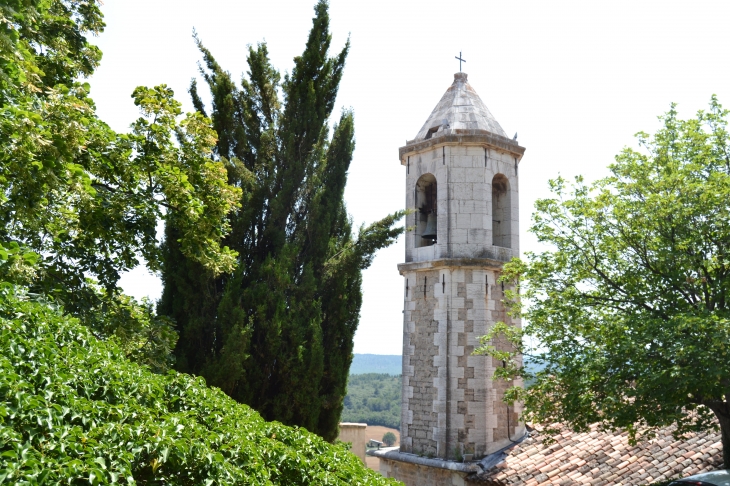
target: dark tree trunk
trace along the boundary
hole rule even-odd
[[[721,428],[721,438],[723,449],[723,461],[725,469],[730,469],[730,417],[726,415],[721,418],[718,416]]]
[[[730,469],[730,408],[727,402],[713,402],[706,405],[712,410],[717,418],[721,429],[721,440],[723,448],[723,461],[725,469]]]

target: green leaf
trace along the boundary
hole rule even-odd
[[[529,377],[535,381],[526,391],[518,387],[506,393],[507,398],[524,400],[523,420],[535,423],[564,423],[576,430],[586,430],[594,422],[607,429],[627,429],[631,440],[650,436],[654,428],[675,425],[677,437],[688,431],[709,429],[719,422],[726,436],[730,436],[730,418],[728,414],[728,343],[730,339],[730,256],[730,164],[727,113],[713,96],[709,109],[688,120],[679,120],[674,104],[662,118],[663,125],[654,135],[638,133],[638,148],[625,148],[610,167],[611,176],[588,185],[579,176],[572,185],[560,177],[550,182],[553,197],[537,201],[531,231],[545,246],[542,252],[525,254],[525,261],[516,260],[505,265],[502,281],[519,289],[506,300],[512,317],[525,319],[524,333],[504,324],[495,326],[478,351],[512,363],[494,374],[500,379]],[[519,356],[526,355],[541,368],[531,376],[521,367]],[[730,467],[730,441],[723,444],[725,465]],[[504,346],[497,346],[491,341],[500,339]]]

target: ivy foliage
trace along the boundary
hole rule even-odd
[[[676,424],[678,434],[721,426],[725,466],[730,467],[730,241],[730,137],[727,130],[728,113],[713,96],[708,110],[687,121],[679,118],[674,106],[661,119],[664,125],[653,135],[638,133],[639,149],[626,148],[617,156],[609,177],[588,186],[580,177],[572,186],[560,177],[550,183],[554,197],[537,201],[531,230],[548,248],[545,252],[528,254],[525,262],[516,260],[505,266],[504,282],[515,285],[506,293],[512,312],[527,321],[524,332],[501,323],[485,338],[482,350],[511,365],[497,369],[496,376],[509,379],[526,373],[513,358],[520,354],[534,354],[533,360],[540,368],[530,389],[512,388],[507,399],[525,401],[525,420],[541,423],[566,423],[583,432],[594,422],[609,430],[626,429],[633,440],[650,437],[654,428]],[[525,334],[537,339],[538,349],[531,349],[523,339]],[[518,285],[528,306],[521,308]]]
[[[179,373],[153,374],[147,368],[128,361],[115,342],[97,340],[85,325],[49,304],[29,299],[26,291],[5,284],[0,295],[0,484],[82,484],[275,485],[341,485],[350,484],[375,485],[398,484],[368,469],[342,444],[332,445],[303,429],[265,421],[249,407],[235,402],[218,389],[207,387],[202,379]]]

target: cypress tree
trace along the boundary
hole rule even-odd
[[[158,312],[175,320],[180,336],[175,352],[178,370],[201,375],[237,400],[255,407],[266,419],[302,426],[330,440],[336,439],[362,299],[362,270],[369,266],[376,251],[393,243],[404,229],[395,225],[404,212],[397,212],[354,233],[343,198],[349,168],[355,146],[353,112],[344,109],[330,134],[329,123],[350,43],[333,57],[327,56],[331,42],[327,2],[322,0],[316,5],[313,25],[303,54],[295,58],[293,71],[283,79],[270,63],[266,43],[248,47],[248,71],[238,86],[216,61],[211,52],[196,38],[204,60],[200,70],[212,96],[210,115],[219,138],[214,155],[228,166],[229,182],[242,189],[241,209],[230,218],[231,232],[225,243],[240,254],[235,272],[216,276],[182,254],[177,243],[178,232],[173,219],[167,224],[163,276],[164,289]],[[194,81],[189,88],[196,110],[207,112]]]

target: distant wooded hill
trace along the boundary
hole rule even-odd
[[[350,422],[366,423],[370,425],[380,425],[400,429],[402,356],[397,355],[355,354],[352,362],[345,401],[341,421]],[[543,366],[531,362],[525,357],[525,366],[532,372],[538,372]],[[527,387],[532,383],[528,382]]]
[[[342,422],[356,422],[383,426],[400,429],[400,410],[402,356],[397,355],[355,354],[350,370],[346,397],[344,401],[344,407],[341,418]]]
[[[344,407],[341,417],[341,422],[349,422],[366,423],[370,425],[380,425],[400,430],[401,394],[401,376],[378,373],[366,373],[364,374],[350,374],[348,382],[347,395],[344,401]]]
[[[369,373],[376,373],[394,375],[400,375],[402,372],[402,355],[387,355],[365,354],[355,354],[350,369],[349,375],[357,375]]]
[[[400,375],[402,372],[402,355],[355,354],[352,363],[349,374],[352,375],[357,375],[369,373],[376,373],[394,375]],[[536,372],[542,369],[543,365],[535,363],[525,356],[524,361],[526,368],[532,372]]]

